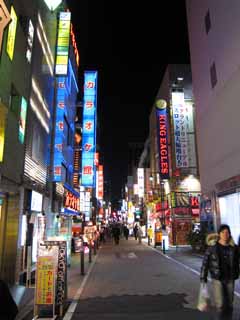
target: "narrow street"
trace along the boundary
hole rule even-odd
[[[216,319],[213,311],[206,313],[199,312],[196,307],[199,285],[199,278],[197,273],[192,272],[176,262],[154,249],[144,244],[140,245],[134,240],[131,237],[128,241],[121,239],[119,247],[109,242],[103,245],[99,252],[97,260],[91,271],[84,287],[80,292],[77,303],[73,301],[68,313],[65,315],[64,320],[90,319],[151,319],[206,319]],[[239,319],[239,298],[235,296],[235,310],[232,319]]]

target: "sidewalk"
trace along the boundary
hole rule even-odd
[[[84,279],[84,278],[87,273],[90,266],[89,259],[89,255],[85,253],[84,262],[84,269],[85,275],[82,275],[81,276],[80,263],[80,254],[78,253],[71,256],[71,266],[67,268],[68,282],[68,296],[67,305],[69,305],[73,300],[76,293]],[[13,297],[18,306],[19,310],[16,320],[27,320],[33,318],[34,298],[34,288],[26,288],[25,286],[15,285],[10,289]],[[92,264],[97,255],[92,254]]]
[[[200,274],[201,266],[202,266],[203,254],[193,252],[191,246],[169,246],[169,248],[165,253],[166,257],[169,257],[176,261],[177,261],[189,268],[195,271],[199,274]],[[240,296],[240,280],[235,281],[235,293],[239,298]],[[159,246],[155,248],[154,248],[152,244],[151,247],[163,253],[162,248]],[[147,239],[142,239],[146,246],[148,243]]]

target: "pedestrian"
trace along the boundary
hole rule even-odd
[[[138,226],[136,223],[133,229],[135,240],[137,240],[137,238]]]
[[[123,231],[124,235],[126,239],[127,240],[128,240],[129,232],[129,230],[127,226],[125,225],[124,224]]]
[[[4,281],[0,279],[0,299],[1,303],[0,312],[0,319],[3,320],[14,320],[18,312],[18,308],[11,294],[8,286]]]
[[[212,282],[215,306],[218,314],[223,315],[231,315],[233,309],[234,289],[234,285],[235,281],[239,276],[239,252],[238,248],[235,244],[231,236],[231,231],[229,226],[223,223],[219,228],[217,234],[212,234],[208,235],[206,240],[208,247],[205,253],[201,269],[200,279],[202,283],[206,283],[207,281],[208,272],[210,272]]]
[[[142,240],[143,232],[141,226],[138,227],[137,235],[139,244],[141,244]]]
[[[153,236],[153,230],[151,225],[150,225],[147,231],[148,237],[148,244],[149,246],[152,242]]]
[[[120,227],[117,225],[115,225],[114,227],[113,225],[112,232],[115,244],[117,245],[119,244],[120,236]]]

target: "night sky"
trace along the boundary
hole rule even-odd
[[[82,77],[84,70],[98,70],[99,75],[98,88],[98,133],[97,142],[99,146],[100,156],[104,165],[104,179],[111,182],[113,197],[120,198],[121,189],[126,181],[128,156],[127,151],[128,142],[144,142],[148,135],[149,126],[148,122],[149,114],[162,79],[167,63],[189,63],[188,39],[185,6],[185,0],[145,1],[143,4],[136,0],[126,1],[90,1],[68,0],[69,9],[72,13],[72,20],[80,55],[79,85],[82,92]]]

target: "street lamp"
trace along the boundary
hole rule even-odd
[[[60,4],[62,1],[63,0],[44,0],[44,1],[48,7],[50,11],[54,11]]]

